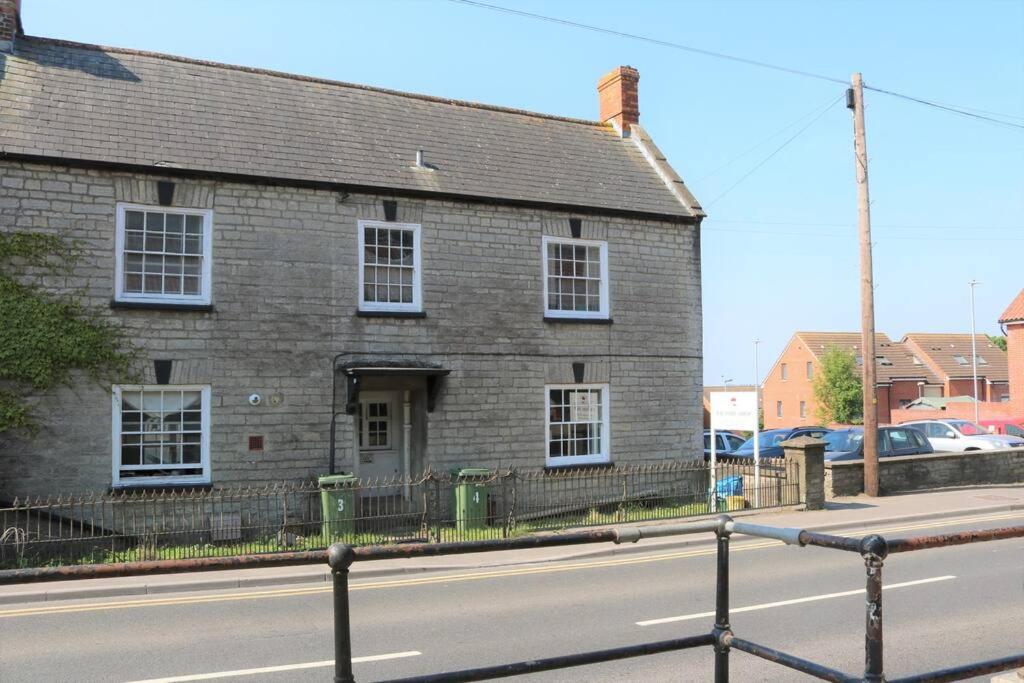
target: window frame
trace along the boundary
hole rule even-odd
[[[776,418],[783,418],[783,402],[780,400],[776,400]]]
[[[211,416],[211,386],[190,384],[186,385],[114,385],[111,392],[112,418],[112,488],[147,488],[165,486],[190,485],[205,485],[211,482],[210,436]],[[199,391],[201,395],[201,409],[200,464],[203,473],[197,475],[138,477],[121,480],[121,453],[122,421],[121,396],[124,391],[152,392],[159,391]]]
[[[187,207],[174,207],[123,202],[118,202],[116,206],[115,255],[115,277],[114,302],[127,303],[179,304],[188,305],[209,305],[212,300],[212,250],[213,210]],[[165,214],[199,215],[203,218],[202,264],[199,294],[161,294],[124,292],[124,283],[126,216],[127,211],[159,212]]]
[[[799,415],[800,419],[807,419],[807,406],[806,401],[802,400],[799,403]]]
[[[813,361],[806,361],[806,379],[813,379]]]
[[[545,462],[547,467],[569,467],[579,465],[607,464],[611,462],[611,455],[610,442],[611,438],[610,425],[610,387],[609,383],[579,384],[548,384],[544,385],[545,417],[544,433],[545,453]],[[550,452],[551,440],[551,400],[550,391],[555,390],[601,390],[601,404],[603,408],[600,422],[602,431],[601,446],[601,453],[584,456],[551,456]]]
[[[780,364],[780,377],[781,381],[787,381],[788,377],[788,367],[786,362]]]
[[[581,319],[593,319],[606,320],[610,318],[610,305],[608,247],[607,241],[543,235],[541,247],[542,267],[542,287],[544,316],[548,318]],[[552,243],[599,248],[600,268],[599,311],[570,311],[558,309],[550,309],[548,303],[549,287],[548,246]]]
[[[359,446],[359,451],[376,452],[386,452],[395,450],[395,400],[384,398],[373,397],[369,398],[360,398],[359,405],[359,432],[358,436]],[[385,404],[389,413],[386,417],[387,427],[387,444],[383,446],[379,445],[369,446],[369,424],[371,417],[364,412],[370,403]],[[364,445],[364,438],[367,445]],[[379,420],[379,415],[375,419]]]
[[[358,240],[358,310],[362,312],[406,312],[419,313],[423,311],[422,285],[422,244],[421,239],[422,225],[417,223],[404,223],[366,219],[357,220]],[[409,230],[413,232],[413,280],[412,285],[413,301],[409,303],[401,302],[378,302],[365,300],[365,228],[396,230]]]

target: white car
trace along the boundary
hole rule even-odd
[[[936,452],[945,451],[960,452],[982,450],[994,450],[1019,447],[1024,447],[1024,438],[991,434],[984,428],[968,420],[951,419],[949,420],[929,420],[901,423],[905,426],[915,427],[923,432]]]

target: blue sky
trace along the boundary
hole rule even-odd
[[[626,63],[639,69],[641,121],[709,212],[703,231],[705,382],[753,380],[753,338],[762,338],[760,368],[764,374],[795,330],[859,330],[859,291],[851,113],[839,102],[750,176],[735,184],[843,92],[844,86],[439,0],[216,0],[23,0],[23,20],[29,34],[164,52],[584,118],[597,118],[596,79],[613,67]],[[995,334],[997,316],[1024,285],[1024,130],[1000,127],[869,91],[866,110],[874,229],[877,329],[897,338],[907,331],[969,331],[969,280],[977,278],[977,329]],[[637,2],[492,0],[499,4],[845,79],[860,70],[868,84],[935,101],[1011,115],[1024,125],[1024,3],[1011,0],[960,2]]]

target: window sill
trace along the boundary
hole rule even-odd
[[[213,489],[213,483],[197,483],[191,484],[168,484],[156,485],[134,484],[122,484],[111,486],[107,491],[111,493],[186,493],[192,491],[208,491]]]
[[[123,301],[111,300],[110,305],[110,309],[139,310],[171,310],[191,312],[213,312],[215,307],[211,304],[200,304],[169,302],[149,302]]]
[[[376,310],[367,310],[357,309],[355,316],[362,318],[382,318],[405,319],[422,319],[427,317],[426,311],[398,311]]]
[[[604,463],[580,464],[552,465],[547,465],[543,468],[545,473],[563,472],[570,471],[580,471],[598,469],[614,469],[616,466],[614,462],[602,462]]]
[[[609,325],[613,324],[613,318],[588,318],[566,317],[545,315],[542,320],[547,323],[560,323],[581,324],[604,325]]]

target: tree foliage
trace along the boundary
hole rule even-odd
[[[863,384],[860,370],[854,352],[835,347],[829,347],[819,358],[819,369],[813,381],[813,389],[818,419],[824,423],[859,424],[863,422]]]
[[[22,232],[0,233],[0,388],[0,434],[16,430],[34,431],[38,426],[32,412],[30,397],[62,384],[69,384],[73,372],[78,371],[95,381],[109,384],[130,378],[135,352],[122,331],[70,296],[55,295],[30,282],[25,275],[67,273],[80,256],[74,246],[58,236]]]
[[[1007,350],[1007,341],[1005,336],[987,335],[989,340],[996,346],[1006,353]]]

